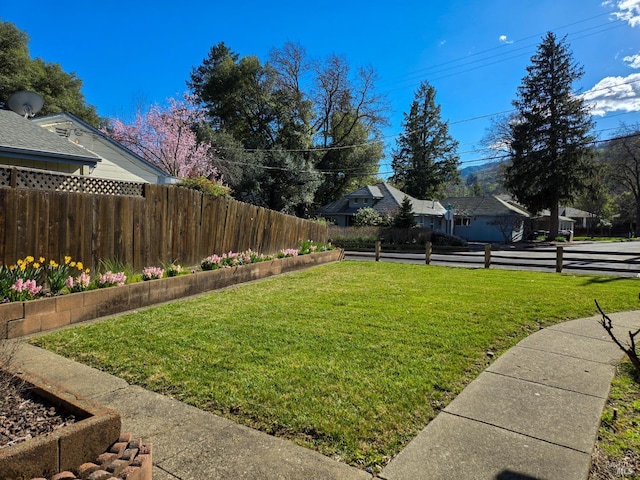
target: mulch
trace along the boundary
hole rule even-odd
[[[19,382],[6,380],[0,382],[3,387],[0,391],[0,448],[11,446],[28,440],[34,437],[48,433],[65,426],[73,423],[77,420],[74,415],[31,392],[27,387]]]

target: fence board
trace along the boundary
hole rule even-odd
[[[18,258],[17,239],[18,220],[17,216],[18,200],[19,191],[11,190],[9,195],[7,197],[7,203],[4,207],[5,215],[5,231],[4,238],[5,242],[4,261],[4,265],[14,264]]]
[[[5,258],[6,242],[6,228],[7,224],[6,219],[6,213],[8,206],[8,197],[10,194],[11,190],[0,188],[0,258]]]

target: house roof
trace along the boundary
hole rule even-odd
[[[72,114],[68,112],[63,112],[35,118],[31,121],[41,127],[56,125],[71,124],[80,129],[93,135],[104,143],[119,151],[154,174],[160,177],[173,179],[173,177],[169,174],[144,158],[113,139],[98,129]]]
[[[100,157],[80,146],[76,145],[41,127],[12,111],[0,109],[0,156],[11,158],[20,158],[32,160],[62,163],[70,163],[94,166],[101,161]]]
[[[430,200],[421,200],[413,198],[387,183],[379,183],[374,185],[362,187],[322,207],[319,212],[324,215],[354,215],[362,207],[349,207],[349,200],[356,198],[366,198],[375,200],[371,207],[383,216],[390,215],[394,215],[406,196],[411,200],[413,211],[415,215],[421,215],[442,216],[446,211],[439,202]]]
[[[566,217],[575,218],[593,218],[597,216],[592,213],[586,211],[571,207],[560,207],[559,214]]]
[[[521,215],[519,216],[529,217],[529,215],[525,210],[514,205],[495,196],[482,197],[478,196],[476,197],[448,197],[441,202],[445,205],[452,205],[457,215],[482,216]]]
[[[373,185],[369,186],[362,187],[349,194],[344,197],[348,198],[369,198],[380,199],[384,197],[377,185]]]

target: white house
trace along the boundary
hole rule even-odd
[[[32,123],[66,140],[72,144],[81,147],[86,151],[99,157],[99,161],[93,166],[87,166],[72,173],[112,180],[160,184],[175,183],[177,179],[109,137],[99,130],[73,115],[69,113],[60,113],[32,119]]]

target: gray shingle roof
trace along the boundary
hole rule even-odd
[[[416,199],[406,194],[387,183],[379,183],[375,185],[362,187],[322,207],[319,212],[324,215],[336,214],[351,215],[355,214],[359,208],[349,207],[349,199],[356,198],[367,198],[377,200],[371,207],[383,216],[389,215],[394,216],[406,195],[412,202],[413,211],[415,215],[423,215],[442,216],[446,211],[442,205],[437,201]]]
[[[571,207],[560,207],[559,211],[560,215],[567,217],[574,218],[595,218],[596,216],[595,214],[579,209]]]
[[[79,163],[93,165],[101,160],[99,156],[51,132],[44,129],[12,111],[0,109],[0,156],[26,158],[37,160]]]
[[[442,201],[442,205],[452,205],[456,214],[461,215],[488,216],[511,215],[515,214],[527,217],[530,215],[527,212],[495,196],[489,196],[485,197],[448,197]]]

